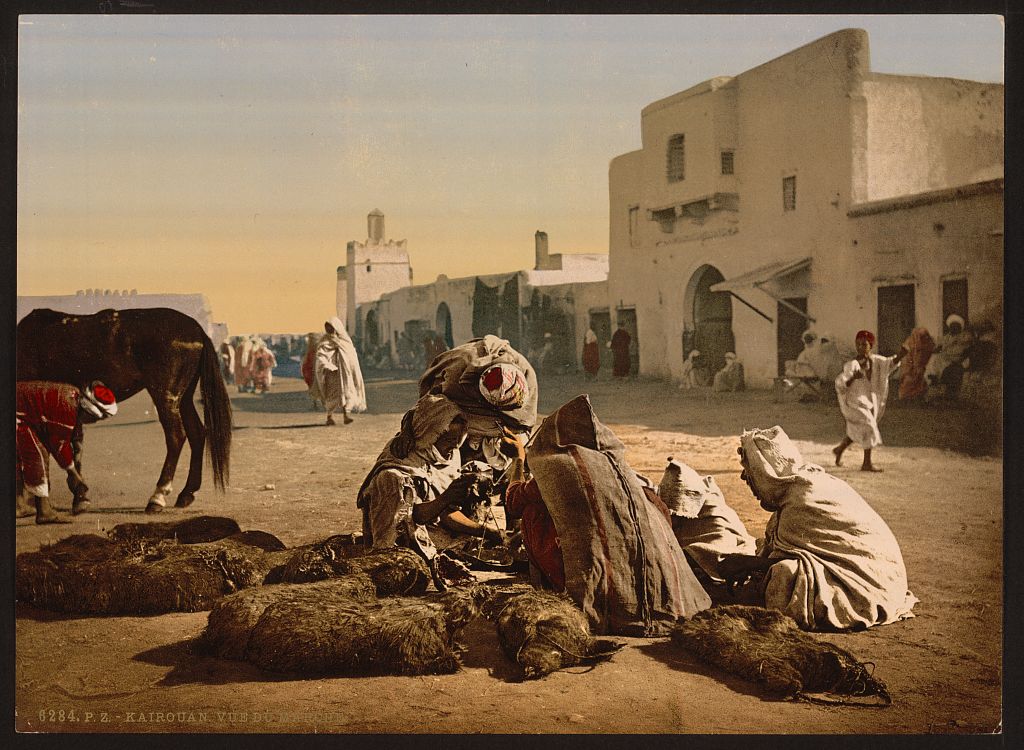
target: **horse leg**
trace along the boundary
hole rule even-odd
[[[88,488],[84,481],[81,473],[82,469],[82,457],[84,450],[84,432],[80,423],[72,433],[73,465],[67,469],[67,486],[73,494],[72,514],[76,515],[86,512],[89,508],[91,503],[87,496]]]
[[[171,484],[186,436],[180,412],[180,397],[167,393],[153,399],[164,431],[167,453],[155,491],[147,503],[146,513],[160,513],[166,506],[166,499],[172,491]]]
[[[33,496],[26,490],[23,478],[19,469],[16,473],[16,517],[21,518],[31,516],[35,514],[35,508]]]
[[[194,493],[198,491],[201,485],[204,453],[206,437],[206,430],[196,410],[191,393],[187,393],[183,397],[180,407],[180,412],[190,450],[190,458],[189,471],[185,486],[179,494],[174,507],[187,507],[194,501],[195,497]]]

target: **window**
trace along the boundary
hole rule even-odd
[[[633,206],[629,208],[628,215],[628,226],[630,245],[635,247],[638,243],[639,206]]]
[[[651,219],[658,223],[662,232],[668,234],[674,233],[676,214],[674,207],[669,208],[653,211],[651,213]]]
[[[792,176],[783,178],[783,207],[784,211],[791,211],[795,210],[796,204],[796,180],[795,176]]]
[[[965,321],[969,321],[968,312],[968,284],[967,279],[946,279],[942,281],[942,329],[945,333],[945,321],[950,315],[955,314],[961,316]]]
[[[667,164],[666,168],[668,183],[676,182],[684,180],[685,174],[685,160],[684,135],[678,134],[673,136],[668,140],[667,159]]]
[[[734,175],[734,151],[721,151],[721,175]]]

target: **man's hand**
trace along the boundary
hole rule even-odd
[[[745,584],[753,574],[766,572],[775,561],[770,559],[758,556],[735,553],[725,555],[719,564],[719,571],[726,582],[729,593],[734,595],[736,586]]]
[[[510,430],[507,426],[503,426],[499,446],[500,452],[507,457],[513,459],[525,460],[526,455],[525,448],[521,437],[516,433]]]
[[[461,507],[465,501],[469,490],[478,479],[475,474],[463,474],[456,477],[443,492],[440,497],[444,502],[447,507]]]

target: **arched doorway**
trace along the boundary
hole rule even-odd
[[[375,352],[380,344],[380,334],[378,321],[376,311],[372,309],[367,312],[364,328],[365,336],[365,345],[364,350],[370,352]]]
[[[685,312],[683,342],[683,354],[684,360],[694,348],[700,352],[699,365],[709,375],[720,369],[724,364],[726,351],[735,351],[735,339],[732,329],[732,302],[729,292],[711,292],[709,287],[725,280],[720,271],[712,265],[704,265],[695,272],[688,285],[685,300]]]
[[[446,302],[441,302],[437,308],[435,322],[435,330],[444,340],[449,349],[454,347],[451,316],[449,307]]]

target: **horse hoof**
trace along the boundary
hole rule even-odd
[[[195,499],[194,494],[182,492],[178,497],[175,504],[175,508],[183,508],[187,507],[193,503]]]
[[[164,509],[164,506],[157,503],[151,502],[147,504],[145,511],[148,514],[162,513]]]
[[[79,515],[88,511],[91,506],[91,502],[87,499],[80,500],[73,501],[72,512],[73,515]]]

